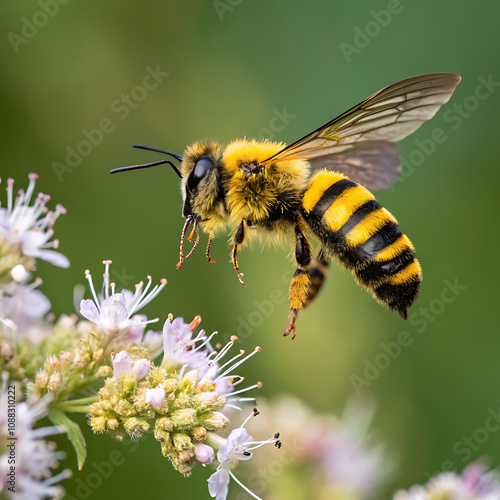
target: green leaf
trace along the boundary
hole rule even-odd
[[[68,435],[70,441],[74,447],[76,452],[78,464],[78,468],[80,471],[83,467],[86,456],[86,444],[79,425],[70,419],[66,414],[59,410],[53,409],[49,411],[48,418],[56,425],[64,427]]]

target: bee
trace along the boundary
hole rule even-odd
[[[194,252],[200,240],[200,229],[209,235],[206,253],[207,261],[213,263],[210,254],[211,241],[229,227],[232,245],[231,260],[239,281],[244,285],[237,256],[240,249],[253,237],[274,241],[289,240],[296,268],[289,287],[290,323],[283,335],[296,334],[296,320],[298,312],[312,301],[320,289],[327,274],[329,262],[334,260],[354,275],[355,280],[381,304],[407,318],[407,311],[417,297],[422,279],[422,273],[412,242],[402,231],[395,217],[377,202],[371,191],[386,189],[396,182],[401,168],[400,155],[395,143],[417,130],[424,122],[432,118],[443,104],[447,102],[460,81],[460,76],[450,73],[436,73],[409,78],[382,89],[342,114],[290,145],[266,140],[236,140],[224,146],[212,141],[196,142],[186,148],[182,156],[166,150],[140,145],[134,147],[156,151],[169,155],[181,163],[179,169],[169,160],[118,168],[114,172],[169,164],[181,179],[184,225],[181,234],[179,268],[184,262],[184,245],[187,233],[192,246],[186,258]],[[312,236],[319,244],[314,254],[309,240]]]

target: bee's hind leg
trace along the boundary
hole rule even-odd
[[[289,297],[291,308],[291,316],[290,325],[283,335],[286,336],[293,332],[292,339],[295,338],[296,332],[295,322],[300,309],[308,306],[318,293],[328,273],[329,262],[323,250],[321,248],[318,254],[311,263],[307,270],[297,269],[293,276],[289,291]]]
[[[297,269],[294,274],[289,289],[289,299],[291,311],[290,323],[288,329],[282,334],[287,337],[291,332],[293,340],[296,335],[296,328],[295,324],[299,309],[301,309],[307,304],[309,295],[310,285],[310,277],[308,271],[312,262],[312,250],[310,245],[298,224],[295,228],[295,260],[297,265]]]

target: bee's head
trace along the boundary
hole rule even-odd
[[[218,210],[223,202],[223,192],[221,184],[222,167],[221,169],[222,153],[220,146],[214,143],[195,143],[186,149],[181,164],[183,207],[183,218],[193,217],[199,220],[205,220],[211,218],[213,212]]]

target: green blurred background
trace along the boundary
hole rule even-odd
[[[242,348],[262,346],[263,352],[243,368],[247,380],[263,380],[262,398],[290,392],[318,411],[339,413],[356,390],[374,397],[378,408],[372,431],[399,455],[399,469],[392,486],[407,487],[446,467],[461,470],[467,462],[486,455],[492,467],[500,466],[500,432],[487,424],[500,408],[500,338],[498,334],[498,167],[498,114],[500,110],[499,2],[382,0],[344,2],[235,0],[176,2],[9,2],[2,5],[1,25],[2,179],[12,175],[23,188],[31,171],[40,173],[38,188],[69,209],[55,227],[61,250],[73,263],[67,271],[41,263],[38,274],[57,314],[73,311],[72,294],[74,283],[83,282],[86,267],[99,277],[104,257],[113,259],[117,286],[130,286],[147,275],[170,280],[166,290],[144,313],[165,319],[168,312],[190,318],[199,313],[207,330],[240,335]],[[328,283],[315,304],[301,315],[295,342],[280,336],[287,324],[288,307],[284,299],[291,270],[287,249],[250,248],[239,254],[247,289],[238,284],[229,260],[226,236],[212,243],[216,266],[206,264],[203,246],[176,272],[182,218],[178,179],[168,167],[110,176],[109,168],[163,159],[162,155],[131,149],[131,143],[142,143],[182,153],[187,144],[206,137],[225,142],[242,136],[293,141],[385,86],[418,73],[457,72],[463,79],[452,99],[433,120],[400,144],[405,164],[404,178],[391,190],[377,194],[377,200],[393,212],[416,246],[424,272],[424,286],[407,322],[382,308],[338,268],[332,268]],[[162,457],[153,438],[136,447],[123,446],[105,437],[88,440],[88,461],[83,471],[65,484],[70,495],[114,449],[122,458],[104,483],[92,492],[92,498],[107,498],[112,494],[131,498],[139,494],[168,498],[208,497],[205,480],[210,471],[198,467],[190,480],[182,479]],[[78,165],[61,169],[70,148],[74,148],[104,120],[107,128]],[[138,91],[150,67],[163,72],[155,89]],[[399,334],[412,344],[396,349]],[[443,130],[438,141],[431,139],[436,128]],[[395,360],[383,354],[390,344]],[[122,95],[132,95],[128,105]]]

